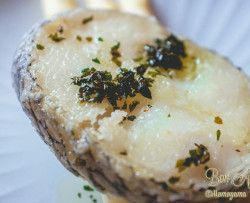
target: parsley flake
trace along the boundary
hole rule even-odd
[[[126,156],[127,155],[127,151],[126,150],[121,152],[120,151],[120,155],[122,155]]]
[[[148,71],[148,73],[147,74],[154,78],[158,75],[160,75],[166,77],[168,77],[159,71],[160,70],[155,69],[154,71]]]
[[[136,116],[132,115],[131,116],[127,116],[126,119],[130,121],[134,121],[136,118]]]
[[[121,67],[122,63],[119,59],[114,57],[113,59],[112,57],[112,61],[119,67]]]
[[[115,48],[116,50],[119,49],[120,45],[120,42],[116,42],[118,43],[111,48],[112,49],[114,50]]]
[[[95,190],[93,188],[88,185],[84,185],[83,188],[86,192],[87,191],[93,192]]]
[[[176,165],[176,169],[177,167],[179,172],[185,171],[184,170],[188,167],[190,167],[193,163],[196,167],[197,166],[201,164],[204,164],[210,160],[210,153],[208,151],[207,147],[201,144],[199,145],[195,143],[195,145],[197,148],[198,149],[189,150],[189,157],[185,159],[181,159],[177,160]]]
[[[97,57],[91,60],[94,62],[100,64],[100,62],[98,58]]]
[[[82,37],[78,35],[77,34],[76,38],[78,41],[82,41]]]
[[[43,50],[44,48],[44,46],[40,44],[37,44],[36,47],[38,50]]]
[[[50,38],[54,41],[57,42],[59,42],[65,39],[64,37],[59,37],[58,33],[54,33],[56,34],[50,34],[49,37]]]
[[[139,62],[143,60],[143,57],[139,57],[132,60],[135,62]]]
[[[84,73],[90,70],[88,66],[87,68],[82,69],[81,73],[83,74]]]
[[[91,16],[82,20],[82,24],[86,24],[93,20],[93,16]]]
[[[120,42],[116,42],[118,43],[112,47],[110,51],[111,56],[112,54],[112,58],[111,60],[119,67],[121,67],[122,63],[119,59],[120,56],[121,58],[121,55],[118,49],[119,49],[120,45]]]
[[[86,37],[86,39],[89,43],[90,42],[94,39],[91,37]]]
[[[221,135],[221,131],[219,130],[218,129],[216,135],[217,133],[217,141],[219,141]]]
[[[98,37],[98,41],[104,42],[102,41],[104,41],[102,37]]]
[[[147,53],[148,58],[147,61],[148,65],[152,67],[161,67],[167,70],[170,68],[174,69],[179,70],[182,68],[182,63],[181,58],[187,57],[186,56],[184,44],[181,40],[177,39],[174,35],[170,35],[169,37],[164,40],[156,39],[154,41],[154,45],[147,45],[143,48]]]
[[[137,75],[142,75],[146,72],[146,68],[145,65],[141,65],[137,67],[135,67]]]

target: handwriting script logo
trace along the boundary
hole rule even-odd
[[[250,189],[250,170],[249,168],[246,174],[237,173],[229,174],[231,175],[225,174],[219,174],[217,169],[215,168],[210,168],[206,170],[206,178],[210,181],[208,185],[208,187],[215,187],[219,184],[228,184],[228,183],[232,184],[236,187],[241,187],[245,182],[247,185],[248,189]]]

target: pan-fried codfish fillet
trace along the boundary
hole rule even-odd
[[[249,80],[246,75],[232,65],[228,60],[185,39],[180,39],[158,24],[154,18],[145,18],[109,11],[89,11],[77,10],[56,17],[34,27],[32,31],[26,35],[14,58],[13,73],[14,87],[24,110],[30,118],[37,131],[62,163],[67,168],[75,174],[88,180],[101,191],[121,196],[131,202],[163,202],[180,200],[191,201],[205,201],[204,191],[208,186],[209,180],[205,178],[206,169],[215,168],[222,174],[231,174],[235,172],[245,173],[250,164],[249,146],[250,136],[250,101]],[[219,184],[216,189],[224,191],[232,189],[233,184]],[[244,186],[236,189],[245,190]]]

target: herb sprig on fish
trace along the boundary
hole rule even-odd
[[[123,68],[119,68],[119,72],[114,78],[109,71],[98,71],[94,68],[85,68],[82,72],[81,76],[72,78],[72,83],[80,87],[78,94],[81,102],[100,103],[106,98],[113,107],[115,109],[127,109],[127,98],[132,98],[139,94],[146,98],[151,99],[152,95],[149,87],[151,87],[154,80],[151,78],[160,75],[167,76],[163,74],[157,69],[153,72],[147,71],[148,67],[155,68],[163,68],[166,70],[170,68],[180,70],[182,67],[181,57],[186,57],[185,48],[183,42],[179,40],[173,35],[172,35],[165,39],[166,40],[155,39],[154,44],[156,45],[145,45],[144,49],[147,55],[147,59],[146,63],[140,65],[130,70]],[[109,49],[112,57],[111,61],[119,67],[123,64],[120,60],[121,54],[119,50],[121,43],[119,42]],[[98,58],[92,59],[92,61],[96,63],[101,64]],[[122,100],[123,98],[125,103],[119,106],[117,102]],[[130,112],[135,109],[130,104],[129,107]],[[143,77],[146,72],[151,77]]]
[[[207,163],[210,159],[210,153],[208,151],[207,147],[201,144],[199,145],[195,143],[196,149],[189,150],[189,157],[185,159],[179,159],[176,163],[176,168],[178,168],[178,171],[181,172],[185,170],[185,169],[189,167],[193,164],[196,166]]]
[[[144,49],[147,53],[148,58],[147,60],[147,64],[152,67],[161,67],[167,70],[170,68],[174,69],[179,70],[182,68],[182,64],[181,59],[182,58],[186,57],[185,48],[183,42],[178,39],[173,35],[170,35],[169,37],[164,40],[159,39],[155,39],[154,41],[154,45],[145,45]]]
[[[91,103],[91,102],[96,103],[100,103],[106,98],[109,102],[115,109],[119,108],[126,109],[127,107],[127,103],[126,101],[128,97],[134,98],[138,93],[147,98],[151,99],[152,97],[149,87],[151,87],[153,80],[150,78],[146,78],[142,75],[138,74],[134,71],[129,70],[120,68],[119,73],[114,78],[110,72],[104,71],[98,71],[94,68],[86,68],[82,70],[82,75],[79,77],[72,77],[72,83],[80,87],[79,92],[79,97],[81,102],[85,101]],[[119,107],[117,102],[125,98],[123,105]]]

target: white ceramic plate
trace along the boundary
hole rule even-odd
[[[40,1],[36,0],[0,0],[0,71],[0,203],[50,203],[54,202],[59,203],[71,203],[80,202],[84,203],[93,202],[89,196],[92,194],[101,203],[100,193],[94,192],[85,192],[82,187],[87,183],[82,180],[71,175],[59,162],[34,131],[28,119],[22,111],[11,85],[10,70],[14,52],[18,45],[23,34],[37,21],[42,20],[42,13],[40,7]],[[162,23],[176,33],[187,37],[193,40],[199,44],[213,50],[231,59],[236,66],[240,67],[250,76],[250,20],[250,1],[246,0],[237,1],[235,0],[208,0],[204,1],[190,0],[153,0],[152,6],[157,17]],[[78,197],[78,193],[81,193],[81,198]]]

